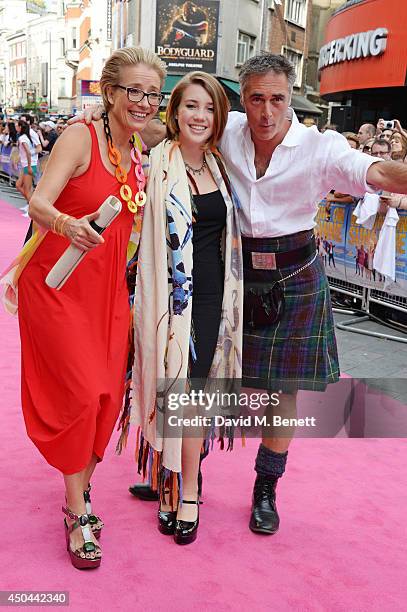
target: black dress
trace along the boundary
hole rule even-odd
[[[212,363],[217,341],[222,308],[224,277],[224,268],[221,253],[221,241],[223,230],[226,224],[226,206],[221,192],[218,190],[210,193],[194,195],[194,202],[196,210],[194,214],[195,220],[193,227],[193,284],[192,315],[195,343],[196,362],[191,359],[190,376],[193,387],[195,385],[193,379],[206,379]]]

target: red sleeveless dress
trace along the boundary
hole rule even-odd
[[[87,253],[82,261],[59,292],[44,284],[47,274],[69,244],[68,240],[53,233],[48,233],[19,278],[19,318],[22,353],[22,407],[28,435],[48,462],[66,475],[82,471],[88,464],[94,452],[101,461],[119,414],[124,392],[130,313],[126,280],[126,253],[134,216],[124,204],[121,213],[103,233],[105,242]],[[91,124],[92,152],[89,168],[83,175],[70,179],[54,205],[58,210],[78,218],[96,211],[109,194],[119,196],[119,183],[102,163],[95,128]],[[133,161],[127,180],[134,194],[137,190]]]

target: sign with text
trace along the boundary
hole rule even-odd
[[[216,73],[219,9],[219,0],[199,0],[193,1],[171,0],[157,0],[156,35],[156,45],[155,52],[166,64],[169,72],[184,73],[194,70],[200,70],[210,73]]]
[[[318,68],[320,70],[330,65],[346,61],[350,61],[373,56],[377,56],[385,52],[387,44],[388,29],[381,27],[370,31],[351,34],[343,38],[331,41],[323,46],[320,50]]]
[[[81,110],[84,110],[90,106],[97,104],[103,104],[102,99],[99,81],[87,80],[81,80],[80,93],[81,91]]]

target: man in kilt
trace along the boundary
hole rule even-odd
[[[278,413],[285,416],[295,416],[297,390],[324,390],[328,384],[339,380],[339,367],[329,289],[323,263],[317,253],[314,232],[317,203],[332,189],[357,196],[380,190],[407,194],[407,166],[373,157],[351,148],[346,139],[330,129],[321,134],[315,126],[308,128],[300,123],[290,105],[292,92],[296,76],[294,66],[283,56],[266,53],[251,58],[242,65],[240,72],[241,100],[245,113],[231,112],[220,146],[232,183],[241,203],[240,218],[243,241],[245,300],[243,351],[243,382],[247,387],[280,393]],[[284,474],[289,446],[294,429],[285,429],[282,436],[265,427],[255,462],[256,479],[254,486],[250,530],[271,535],[279,528],[275,489],[279,478]],[[157,499],[157,494],[146,484],[137,484],[129,489],[134,496],[147,500]],[[84,115],[87,122],[101,117],[101,109],[91,109]],[[405,201],[392,198],[388,205],[406,209]],[[155,128],[154,145],[160,139]],[[165,127],[161,126],[161,138],[165,138]],[[148,141],[150,137],[147,129],[143,136]]]
[[[221,150],[241,204],[240,216],[244,262],[245,304],[243,348],[243,382],[245,386],[279,393],[278,415],[296,417],[296,397],[298,389],[324,390],[327,384],[336,382],[340,376],[328,282],[321,259],[317,254],[314,232],[317,204],[332,188],[358,196],[381,189],[407,193],[407,166],[369,156],[351,148],[343,136],[331,130],[320,133],[316,127],[308,128],[300,123],[290,105],[292,92],[296,76],[294,67],[285,57],[268,53],[250,58],[240,69],[241,102],[246,113],[231,112],[221,144]],[[276,484],[285,471],[288,449],[294,430],[285,430],[283,434],[276,434],[265,428],[255,463],[256,476],[249,527],[252,531],[267,534],[274,534],[280,525],[274,496]]]

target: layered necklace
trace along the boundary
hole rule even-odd
[[[135,173],[138,190],[133,200],[133,193],[131,188],[127,183],[127,171],[120,165],[122,157],[120,151],[114,146],[109,123],[108,115],[105,111],[102,115],[105,135],[108,147],[108,156],[110,161],[115,167],[115,176],[117,180],[121,185],[120,190],[120,197],[127,206],[130,212],[137,213],[138,209],[143,207],[146,201],[146,192],[145,194],[146,179],[142,165],[142,158],[143,144],[140,138],[137,134],[133,134],[129,141],[131,145],[131,158],[135,165]]]

